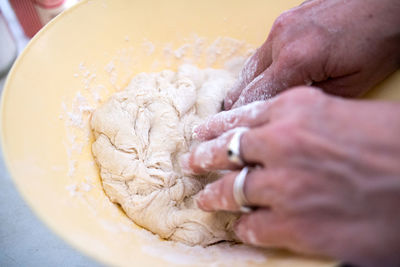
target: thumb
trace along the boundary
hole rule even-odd
[[[261,47],[259,47],[253,55],[247,59],[236,83],[233,87],[228,93],[224,101],[224,109],[227,110],[231,109],[233,105],[237,100],[241,94],[241,93],[251,81],[264,71],[272,63],[271,46],[271,42],[267,40]]]
[[[297,68],[285,68],[277,67],[277,63],[273,62],[270,67],[256,77],[245,88],[241,93],[237,100],[231,108],[236,108],[258,100],[265,100],[269,99],[273,97],[279,93],[291,87],[303,85],[311,85],[312,83],[311,79],[305,77],[301,74],[304,73]]]

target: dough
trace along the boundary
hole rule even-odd
[[[234,240],[232,225],[236,218],[234,214],[223,212],[207,213],[197,208],[192,197],[208,183],[218,178],[218,173],[210,173],[205,176],[191,176],[183,174],[179,162],[180,156],[188,151],[195,142],[192,138],[192,129],[207,117],[220,111],[223,98],[232,86],[235,79],[234,75],[225,70],[207,69],[201,70],[191,65],[183,65],[175,72],[167,70],[157,73],[143,73],[134,77],[126,89],[114,95],[92,114],[91,124],[96,139],[91,148],[99,167],[104,189],[111,201],[119,204],[130,218],[137,224],[157,234],[162,238],[183,242],[189,245],[200,245],[204,246],[224,240]]]

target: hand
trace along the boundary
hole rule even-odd
[[[226,110],[246,104],[256,100],[265,100],[290,87],[300,85],[312,85],[317,86],[332,94],[346,96],[357,96],[364,93],[398,68],[400,63],[400,2],[396,0],[354,0],[350,1],[336,0],[311,0],[304,3],[298,7],[285,12],[276,20],[266,41],[246,63],[236,85],[229,93],[224,102]]]
[[[362,266],[400,266],[400,140],[400,103],[347,100],[327,95],[320,91],[307,87],[288,91],[268,101],[253,103],[247,106],[217,114],[195,130],[198,138],[205,141],[193,149],[183,165],[194,173],[228,169],[235,170],[235,166],[228,162],[226,150],[234,128],[244,126],[249,128],[241,137],[241,156],[247,164],[259,165],[248,174],[243,191],[252,206],[256,206],[257,210],[241,216],[235,227],[236,234],[243,242],[264,247],[281,247],[308,254],[324,255]],[[198,204],[201,209],[208,211],[222,210],[239,211],[233,196],[233,182],[239,171],[232,171],[208,186],[198,196]]]

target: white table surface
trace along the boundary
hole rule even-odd
[[[0,152],[0,260],[0,266],[61,266],[86,266],[100,266],[100,265],[74,249],[53,233],[40,221],[21,197],[16,188],[5,166],[2,154]],[[12,10],[9,5],[7,0],[0,0],[0,7],[17,41],[19,54],[30,40],[23,33]],[[0,92],[2,92],[6,77],[0,78]]]

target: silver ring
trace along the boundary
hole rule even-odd
[[[231,162],[238,166],[244,166],[244,162],[240,154],[240,143],[241,137],[244,132],[248,130],[246,127],[245,129],[241,129],[235,132],[230,141],[228,145],[227,153],[228,159]]]
[[[248,167],[244,167],[241,171],[236,177],[233,186],[233,195],[236,202],[239,207],[241,212],[246,213],[253,211],[253,209],[250,205],[249,207],[247,199],[245,196],[244,191],[244,186],[247,175],[249,171]]]

